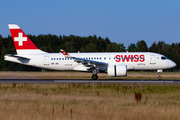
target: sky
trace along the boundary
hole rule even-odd
[[[11,34],[8,28],[8,24],[15,24],[19,25],[26,34],[37,35],[41,34],[64,35],[74,35],[83,37],[86,36],[95,36],[104,38],[108,37],[111,42],[122,43],[127,47],[132,43],[136,43],[141,40],[144,40],[149,48],[154,42],[163,41],[168,44],[176,43],[180,43],[180,0],[2,0],[0,6],[0,33],[3,37],[7,37]]]

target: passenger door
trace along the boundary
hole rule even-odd
[[[150,55],[150,64],[156,64],[156,62],[155,55]]]
[[[49,65],[49,56],[44,56],[44,65]]]

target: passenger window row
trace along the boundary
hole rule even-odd
[[[80,59],[93,60],[102,60],[102,58],[100,57],[85,57],[87,58],[82,58]],[[73,60],[73,58],[51,58],[51,60]],[[106,57],[104,57],[104,60],[106,60]]]
[[[92,60],[103,60],[103,58],[99,57],[85,57],[80,59]],[[106,57],[104,57],[104,60],[106,60]]]
[[[71,58],[51,58],[51,60],[74,60]]]

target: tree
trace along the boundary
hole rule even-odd
[[[69,52],[76,52],[75,47],[73,44],[73,42],[66,42],[65,45],[65,50]]]
[[[157,48],[158,49],[155,41],[151,46],[149,51],[152,52],[157,52]]]
[[[128,50],[127,48],[128,52],[136,52],[137,50],[136,45],[133,43],[132,43],[128,46]]]
[[[137,49],[137,52],[148,52],[147,45],[145,41],[143,40],[139,41],[138,41],[136,45]]]
[[[86,52],[97,52],[97,45],[91,42],[90,43],[86,45],[85,50],[86,48]]]
[[[164,41],[159,41],[157,45],[157,53],[163,54],[164,53],[164,49],[165,43]]]
[[[106,52],[119,52],[120,51],[119,46],[117,43],[111,43],[107,45]]]
[[[119,48],[120,53],[121,52],[125,52],[126,50],[126,49],[123,43],[122,44],[118,44]]]
[[[107,44],[106,51],[107,52],[125,52],[126,51],[125,48],[124,44],[119,44],[112,42],[114,43]]]

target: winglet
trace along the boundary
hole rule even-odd
[[[74,58],[67,53],[67,52],[62,49],[60,49],[61,52],[65,57],[70,58]]]

